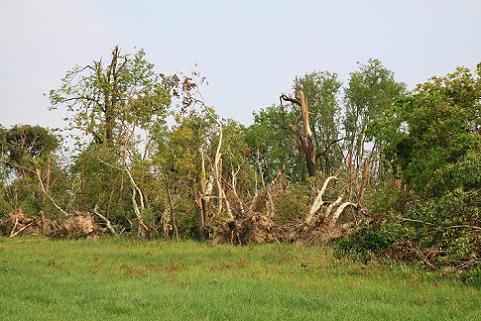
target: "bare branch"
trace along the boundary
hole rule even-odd
[[[114,235],[118,235],[117,234],[115,230],[112,226],[110,220],[108,219],[97,211],[98,208],[97,203],[94,208],[93,213],[96,215],[106,223],[106,226],[109,231]]]
[[[43,192],[56,208],[65,215],[68,215],[68,213],[59,206],[46,190],[41,177],[40,171],[35,165],[35,171],[40,184],[41,188]]]
[[[332,219],[330,221],[330,226],[334,226],[342,213],[346,207],[351,206],[355,208],[356,208],[359,206],[355,203],[349,202],[345,202],[338,207],[336,211],[333,215]]]

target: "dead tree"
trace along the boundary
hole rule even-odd
[[[206,229],[209,223],[209,200],[210,200],[213,188],[211,175],[207,180],[205,161],[205,157],[204,144],[199,149],[201,170],[200,173],[200,189],[199,194],[195,201],[197,207],[198,207],[200,215],[199,216],[199,232],[201,240],[205,240],[207,237],[207,233]]]
[[[302,91],[298,91],[295,98],[290,97],[284,94],[280,95],[281,103],[284,99],[284,101],[290,102],[300,107],[301,114],[303,122],[303,130],[301,131],[296,124],[291,124],[291,131],[295,134],[297,139],[298,147],[305,158],[309,176],[316,176],[316,145],[315,145],[313,133],[310,126],[309,115],[308,103]]]

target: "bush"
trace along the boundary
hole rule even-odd
[[[400,238],[409,233],[400,225],[398,216],[391,212],[388,216],[380,214],[365,221],[356,233],[347,236],[339,240],[334,242],[334,252],[336,256],[346,256],[359,261],[366,263],[395,244]]]
[[[421,254],[434,266],[448,266],[458,269],[472,269],[481,262],[481,237],[479,230],[481,223],[481,193],[476,190],[465,191],[457,189],[444,195],[438,199],[422,201],[409,205],[402,217],[394,212],[388,212],[388,214],[376,214],[366,221],[357,232],[338,241],[335,245],[337,255],[348,256],[365,262],[377,255],[392,253],[396,251],[405,252],[395,257],[405,258],[407,253],[419,258]]]
[[[415,200],[415,197],[412,193],[404,191],[391,182],[376,186],[367,189],[365,197],[365,206],[371,211],[375,213],[385,213],[389,211],[394,211],[400,213],[404,212],[409,204]]]
[[[421,203],[408,210],[406,214],[409,218],[420,220],[425,223],[411,223],[412,226],[416,228],[417,234],[417,240],[422,248],[435,248],[438,253],[437,258],[438,264],[443,264],[458,265],[468,261],[477,260],[481,257],[481,238],[479,228],[481,225],[481,192],[476,190],[465,191],[460,188],[445,194],[437,200],[432,200]]]

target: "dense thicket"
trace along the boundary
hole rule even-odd
[[[272,98],[280,103],[259,109],[249,127],[231,119],[221,119],[199,92],[205,81],[199,74],[167,76],[156,71],[142,50],[128,55],[115,46],[107,63],[102,59],[68,71],[59,88],[50,91],[51,108],[66,109],[74,151],[66,155],[61,151],[62,141],[58,133],[38,126],[20,125],[0,129],[0,163],[2,186],[0,198],[0,216],[5,218],[2,222],[14,222],[11,213],[19,213],[45,220],[60,221],[72,213],[91,213],[106,232],[147,237],[215,239],[234,243],[342,239],[336,243],[338,252],[368,259],[374,255],[387,255],[403,259],[419,259],[432,267],[444,266],[475,267],[481,260],[480,230],[481,144],[481,65],[474,71],[461,67],[446,76],[433,78],[409,91],[379,60],[371,59],[351,73],[345,85],[334,72],[316,71],[295,78],[291,91]],[[10,235],[20,234],[17,219]]]

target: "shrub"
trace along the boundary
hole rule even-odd
[[[431,199],[409,205],[402,217],[394,212],[374,215],[362,225],[360,229],[354,233],[337,242],[335,246],[337,255],[348,256],[365,262],[380,254],[393,253],[394,248],[399,251],[412,254],[416,257],[428,260],[431,266],[449,266],[456,269],[472,269],[481,262],[481,237],[480,233],[481,219],[481,192],[476,190],[465,191],[461,189],[456,189],[435,200]]]
[[[359,261],[366,263],[382,252],[394,245],[399,239],[408,234],[400,223],[397,215],[393,213],[389,213],[389,215],[379,214],[365,221],[360,228],[356,232],[345,237],[339,240],[334,243],[334,252],[336,256],[346,256]]]

